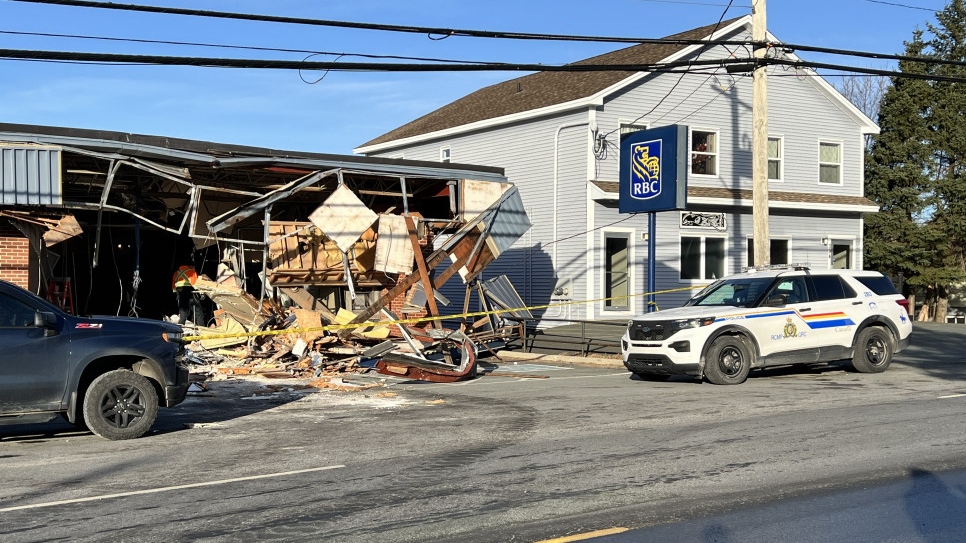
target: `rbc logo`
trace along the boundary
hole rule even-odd
[[[630,161],[630,196],[635,199],[642,200],[650,199],[659,196],[661,192],[660,165],[662,140],[653,140],[632,145]]]

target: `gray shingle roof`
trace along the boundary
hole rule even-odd
[[[443,130],[481,121],[551,106],[589,97],[631,76],[637,72],[619,71],[602,71],[598,72],[539,72],[485,87],[361,145],[366,147]],[[576,62],[580,65],[595,64],[646,64],[658,62],[688,47],[680,44],[657,44],[649,43],[629,47]],[[706,38],[717,29],[725,28],[738,19],[733,19],[719,24],[705,26],[669,36],[664,39],[693,40]]]

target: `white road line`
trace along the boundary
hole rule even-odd
[[[0,508],[0,512],[4,512],[33,509],[95,501],[115,498],[158,493],[184,489],[227,484],[239,482],[294,475],[337,469],[347,467],[344,465],[329,466],[299,470],[219,480],[135,491],[57,501],[10,507]]]
[[[966,394],[953,394],[951,395],[941,396],[937,398],[940,399],[945,399],[962,397],[966,397]]]

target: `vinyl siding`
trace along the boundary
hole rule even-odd
[[[604,105],[591,110],[545,117],[432,142],[388,150],[381,157],[404,151],[407,159],[438,160],[440,147],[451,147],[453,162],[503,167],[509,180],[518,186],[534,227],[486,271],[487,278],[506,272],[528,305],[548,304],[557,281],[571,280],[572,300],[595,300],[546,311],[546,316],[580,319],[615,318],[645,311],[647,284],[647,215],[626,216],[618,213],[616,200],[588,202],[588,179],[617,182],[619,170],[619,124],[625,122],[647,123],[652,127],[676,124],[718,132],[718,175],[690,177],[690,186],[751,189],[751,79],[749,75],[651,74],[605,98]],[[769,190],[862,196],[862,137],[860,125],[839,105],[830,100],[814,80],[774,68],[769,79],[769,135],[783,137],[783,182],[772,182]],[[656,249],[657,253],[656,284],[657,291],[703,286],[706,282],[680,280],[680,240],[683,235],[723,236],[726,240],[726,275],[740,271],[747,261],[746,241],[753,231],[751,208],[690,206],[695,211],[726,212],[727,227],[724,232],[682,229],[678,211],[657,214]],[[861,267],[862,215],[833,212],[796,212],[772,209],[769,221],[770,237],[790,239],[792,262],[809,262],[816,270],[829,267],[829,248],[820,242],[823,237],[853,239],[853,267]],[[604,311],[604,242],[607,231],[627,232],[630,242],[630,312]],[[818,148],[823,139],[843,144],[843,185],[818,184]],[[559,155],[557,233],[553,231],[554,140],[559,127],[588,121],[592,124],[560,129],[557,150]],[[657,295],[659,308],[681,306],[696,289]],[[607,157],[593,157],[590,125],[607,138]],[[732,55],[724,46],[702,51],[700,59],[720,58]],[[556,267],[550,263],[556,247]]]
[[[505,176],[518,187],[532,225],[530,230],[483,272],[485,279],[506,273],[527,305],[548,305],[558,277],[551,262],[553,251],[553,218],[554,146],[558,128],[566,125],[585,123],[560,130],[558,153],[558,238],[573,235],[576,224],[582,232],[586,219],[585,195],[587,180],[586,171],[589,136],[586,110],[574,114],[554,116],[523,124],[518,124],[409,147],[403,150],[407,159],[438,161],[440,147],[450,147],[452,162],[501,167],[505,169]],[[570,274],[577,278],[584,276],[584,251],[583,237],[557,243],[558,260],[562,263],[559,275]],[[461,311],[466,286],[455,277],[441,291],[454,303],[443,312],[454,313]],[[402,151],[397,149],[384,153],[388,155]]]
[[[680,280],[680,238],[686,236],[725,238],[726,255],[725,274],[739,273],[747,264],[747,241],[753,234],[753,220],[750,210],[737,210],[733,208],[706,207],[692,209],[697,211],[726,213],[726,228],[723,232],[707,229],[681,228],[680,213],[675,211],[657,213],[656,259],[656,291],[664,291],[694,287],[694,290],[657,294],[656,299],[659,308],[679,307],[699,288],[710,281]],[[822,238],[853,240],[853,268],[861,268],[861,248],[862,222],[855,216],[838,216],[824,215],[820,217],[821,228],[816,228],[816,216],[808,213],[779,212],[773,209],[769,217],[769,237],[773,239],[788,239],[790,247],[790,262],[807,264],[813,269],[826,269],[830,267],[830,247],[822,244]],[[642,238],[647,231],[647,216],[642,214],[623,222],[618,226],[636,229],[630,237],[634,255],[632,276],[635,282],[631,291],[639,295],[631,299],[631,312],[641,313],[646,310],[647,296],[647,242]],[[612,223],[624,217],[618,213],[614,202],[597,202],[594,207],[595,227],[604,230]],[[595,299],[603,296],[602,274],[604,250],[600,242],[593,251],[594,269],[597,278],[596,291],[589,297]],[[597,308],[597,315],[607,319],[609,312],[603,311],[600,302],[588,306]]]

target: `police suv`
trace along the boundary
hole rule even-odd
[[[875,271],[833,270],[810,271],[807,266],[793,266],[746,271],[717,281],[696,294],[684,307],[654,312],[629,321],[621,341],[623,361],[628,370],[644,379],[663,379],[677,374],[703,377],[715,384],[739,384],[745,381],[751,369],[769,366],[826,362],[850,359],[856,371],[870,373],[882,372],[890,365],[894,354],[909,346],[912,324],[907,311],[907,302],[896,290],[890,279]]]

